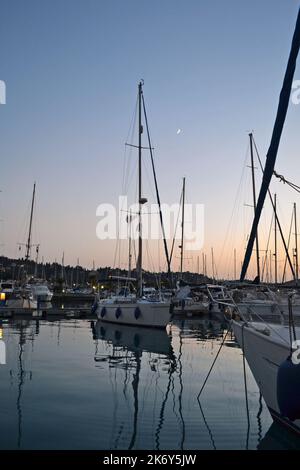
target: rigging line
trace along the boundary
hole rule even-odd
[[[131,151],[129,157],[128,155],[128,163],[126,173],[126,180],[125,180],[123,188],[122,187],[123,194],[127,194],[131,185],[131,183],[137,173],[137,167],[136,165],[132,165],[132,168],[130,168],[130,162],[129,160],[132,159],[132,153]]]
[[[288,242],[287,247],[289,251],[290,243],[290,242],[292,230],[294,215],[294,210],[292,210],[292,215],[290,225],[288,240]],[[282,283],[283,283],[285,279],[286,268],[287,260],[287,256],[285,257],[284,270],[283,268]]]
[[[167,261],[168,269],[168,273],[170,273],[170,262],[167,243],[166,238],[161,207],[160,194],[159,196],[158,186],[155,168],[154,163],[152,147],[151,142],[147,115],[145,105],[144,95],[142,93],[142,100],[145,120],[148,140],[150,151],[151,161],[154,179],[157,199],[157,202],[159,207],[159,211],[161,226],[163,237],[165,253]]]
[[[155,263],[154,263],[153,259],[149,250],[149,242],[150,241],[146,240],[146,248],[148,260],[149,266],[150,264],[150,268],[154,274],[156,284],[159,289],[159,282],[158,277],[156,273],[155,267]]]
[[[122,222],[121,219],[123,215],[122,212],[124,212],[124,207],[125,201],[123,198],[122,203],[122,205],[118,214],[117,234],[117,242],[116,242],[114,255],[113,266],[114,270],[116,267],[116,261],[118,256],[119,268],[121,267],[120,263],[121,259],[121,247],[120,230],[120,226]]]
[[[138,102],[138,93],[137,95],[136,102],[134,110],[131,121],[126,140],[125,142],[129,142],[128,141],[132,142],[133,140],[133,136],[136,125],[137,114]],[[131,154],[131,151],[130,153],[126,163],[126,146],[125,145],[124,154],[123,173],[123,181],[122,188],[124,189],[127,176],[128,178],[129,166],[129,162]],[[127,167],[126,169],[126,164],[127,162]],[[126,173],[126,177],[125,176]]]
[[[233,207],[230,219],[227,227],[225,236],[220,256],[220,261],[222,262],[224,250],[225,250],[225,246],[227,242],[233,221],[234,216],[237,208],[238,199],[240,195],[242,188],[242,184],[246,167],[246,162],[248,158],[249,148],[249,142],[248,144],[243,165],[240,180],[235,198]]]
[[[287,180],[284,176],[279,174],[274,170],[273,173],[274,176],[280,180],[280,182],[284,182],[283,183],[288,185],[298,192],[300,193],[300,187],[297,185]]]
[[[152,185],[151,187],[151,182],[150,178],[149,169],[148,169],[146,164],[144,160],[143,161],[143,169],[145,170],[144,173],[146,175],[148,184],[149,184],[149,188],[147,189],[150,189],[152,197],[153,197],[154,200],[156,196],[156,195],[153,190]],[[156,213],[159,214],[159,212]]]
[[[286,243],[284,237],[282,229],[281,224],[278,217],[277,212],[275,209],[275,205],[268,185],[267,192],[268,194],[271,202],[272,208],[274,212],[282,241],[286,254],[292,274],[293,277],[297,284],[297,282],[295,272],[289,255]],[[261,169],[264,175],[264,171],[258,151],[254,138],[253,137],[253,141],[256,152],[260,165]],[[300,25],[300,9],[299,11],[299,25]],[[300,26],[299,26],[299,30],[300,30]],[[249,247],[249,242],[248,245]]]
[[[181,206],[183,197],[183,189],[181,192],[181,195],[179,203],[179,210],[177,216],[176,224],[173,238],[172,243],[170,255],[170,263],[171,263],[173,255],[174,247],[176,236],[178,226],[180,211]]]
[[[268,260],[268,254],[269,246],[271,235],[273,223],[274,217],[274,212],[272,215],[268,237],[266,250],[265,251],[264,263],[263,263],[261,279],[265,278],[264,277],[264,271],[266,267],[266,264]]]
[[[232,327],[232,325],[230,325],[230,328],[229,328],[224,336],[220,346],[218,350],[215,358],[210,368],[202,386],[197,396],[197,400],[199,398],[204,388],[211,373],[219,355],[224,344],[228,334],[230,331]]]
[[[137,175],[137,165],[131,163],[133,159],[132,154],[133,156],[133,153],[131,149],[126,160],[128,160],[126,169],[125,174],[126,172],[126,176],[124,179],[124,183],[122,188],[123,194],[127,194],[129,190],[129,188],[132,184],[131,183],[136,173]],[[127,155],[126,150],[125,151],[125,155]]]

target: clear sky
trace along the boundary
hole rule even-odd
[[[219,274],[226,276],[232,268],[231,256],[235,245],[240,263],[251,218],[246,215],[246,226],[239,215],[233,225],[229,225],[245,160],[249,130],[253,130],[263,159],[268,147],[299,5],[297,0],[180,0],[2,0],[0,11],[0,79],[7,83],[7,104],[0,106],[0,144],[1,166],[0,181],[1,252],[8,256],[18,256],[17,243],[24,241],[33,181],[37,181],[37,202],[34,227],[34,242],[41,244],[41,255],[50,260],[61,259],[63,249],[66,263],[75,264],[78,256],[82,265],[113,265],[114,244],[96,239],[96,207],[103,202],[114,203],[121,191],[124,145],[134,107],[138,81],[143,77],[162,201],[169,203],[178,202],[182,176],[187,178],[187,202],[205,204],[205,250],[208,256],[213,245]],[[299,129],[300,107],[291,104],[278,158],[277,170],[300,185],[299,146]],[[297,195],[277,184],[283,221],[288,227],[291,205]],[[251,201],[240,198],[241,213],[251,210],[242,205]],[[192,268],[190,260],[186,260],[186,269]],[[298,66],[295,79],[300,79],[300,70]],[[228,243],[222,251],[225,238]]]

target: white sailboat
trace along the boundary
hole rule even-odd
[[[295,351],[297,355],[297,348],[291,346],[290,330],[289,326],[253,322],[233,321],[233,328],[236,338],[244,353],[251,370],[272,416],[275,420],[280,422],[300,435],[300,403],[299,396],[300,390],[299,386],[300,382],[300,365],[292,363],[292,355]],[[300,338],[300,328],[295,326],[295,333],[297,338]]]
[[[0,305],[0,311],[1,308],[13,310],[29,310],[29,311],[37,309],[37,301],[33,297],[32,293],[26,291],[22,288],[16,285],[15,281],[2,281],[0,284],[0,294],[1,298]]]
[[[143,132],[142,119],[143,91],[143,82],[141,81],[138,86],[138,112],[139,116],[138,129],[139,142],[138,145],[138,173],[139,177],[138,188],[138,202],[139,208],[138,212],[139,222],[139,237],[137,267],[137,280],[138,288],[136,294],[128,294],[127,288],[117,295],[113,295],[106,299],[96,299],[95,309],[98,319],[104,322],[161,328],[165,328],[171,319],[171,313],[170,302],[163,300],[160,295],[156,298],[150,298],[145,296],[143,292],[142,265],[143,244],[142,241],[142,207],[148,200],[142,196],[142,136]]]
[[[25,290],[31,293],[34,300],[35,300],[42,304],[51,304],[52,296],[53,298],[53,293],[45,282],[36,280],[35,282],[29,283],[25,286]]]

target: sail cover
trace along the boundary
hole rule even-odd
[[[265,200],[273,173],[281,136],[287,112],[296,64],[300,43],[300,10],[299,8],[297,20],[287,67],[280,95],[278,107],[270,145],[269,148],[266,159],[262,183],[259,195],[254,219],[243,263],[240,277],[240,281],[244,280],[250,260],[257,231],[258,225]]]

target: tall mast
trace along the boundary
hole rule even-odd
[[[76,274],[76,285],[78,288],[79,282],[79,258],[77,258]]]
[[[298,280],[299,269],[298,260],[298,239],[297,224],[296,207],[296,203],[294,203],[294,220],[295,238],[295,273],[296,283]]]
[[[251,230],[241,271],[240,280],[243,281],[245,277],[252,252],[253,246],[257,232],[258,225],[265,200],[273,174],[275,165],[282,132],[284,125],[288,108],[293,81],[297,58],[300,46],[300,11],[299,9],[290,53],[287,67],[280,95],[278,107],[270,144],[267,154],[262,183],[257,203],[257,208]]]
[[[46,280],[46,272],[44,262],[44,257],[42,257],[42,279],[45,280]]]
[[[212,270],[212,274],[213,280],[215,280],[215,276],[214,257],[213,247],[211,247],[211,254]]]
[[[253,198],[254,216],[255,218],[256,210],[256,196],[255,177],[254,166],[253,145],[253,134],[249,133],[250,144],[251,164],[252,182]],[[258,280],[260,283],[260,266],[259,251],[258,230],[256,232],[256,254],[257,274]]]
[[[28,260],[30,256],[31,244],[31,236],[32,228],[33,212],[34,208],[35,192],[36,183],[34,183],[33,189],[32,202],[31,207],[30,220],[28,236],[26,247],[26,253],[25,258],[26,262]]]
[[[131,210],[129,213],[129,218],[127,215],[128,227],[128,238],[129,242],[128,251],[129,249],[128,256],[128,278],[132,277],[131,276],[131,263],[132,259],[131,244],[132,246],[131,239],[131,219],[132,221]]]
[[[185,206],[185,176],[183,179],[182,198],[182,214],[181,233],[181,242],[180,249],[181,247],[180,264],[180,269],[181,275],[182,277],[183,270],[183,266],[184,246],[184,226]]]
[[[143,132],[142,119],[142,98],[143,90],[142,92],[143,81],[140,81],[138,88],[138,115],[139,119],[138,126],[139,126],[138,131],[139,136],[138,145],[138,178],[139,176],[138,189],[139,219],[139,237],[138,250],[137,271],[138,295],[141,297],[143,293],[142,276],[142,247],[143,249],[142,240],[142,205],[148,201],[142,197],[142,136]]]
[[[34,277],[37,277],[38,275],[38,265],[39,249],[39,245],[37,245],[36,248],[36,253],[35,266]]]
[[[236,274],[236,250],[234,247],[234,280],[235,280],[237,279]]]
[[[61,277],[65,282],[65,278],[64,263],[64,251],[62,257],[61,273]]]
[[[275,215],[274,228],[274,267],[275,265],[274,272],[274,281],[276,285],[277,283],[277,269],[278,265],[277,260],[277,196],[278,195],[274,194],[274,211]]]

